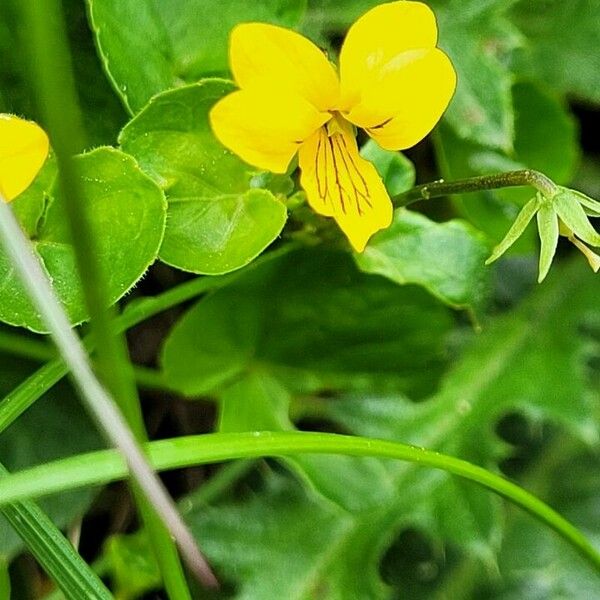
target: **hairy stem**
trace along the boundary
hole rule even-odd
[[[542,173],[534,170],[527,169],[491,175],[480,176],[448,182],[441,180],[417,186],[391,199],[395,207],[403,207],[418,201],[436,198],[453,194],[514,187],[531,186],[547,198],[551,198],[559,191],[555,183]]]

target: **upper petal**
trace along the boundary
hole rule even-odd
[[[428,134],[439,120],[451,99],[456,86],[456,74],[448,57],[438,47],[432,49],[401,54],[379,67],[372,77],[369,87],[362,91],[360,101],[344,116],[354,124],[365,129],[370,136],[382,147],[389,150],[399,150],[413,146]]]
[[[49,142],[46,133],[36,124],[11,115],[0,114],[0,191],[3,197],[7,201],[14,199],[30,185],[45,162],[49,151]]]
[[[356,251],[362,252],[370,237],[379,230],[389,226],[392,219],[392,206],[389,196],[381,179],[374,166],[359,155],[355,138],[351,126],[336,119],[329,131],[323,126],[301,146],[299,153],[299,164],[301,171],[301,184],[307,195],[308,202],[317,213],[334,218]]]
[[[231,93],[217,102],[211,110],[209,115],[211,126],[217,138],[222,144],[251,165],[277,173],[284,173],[300,145],[305,140],[317,129],[331,118],[330,114],[320,112],[311,104],[300,96],[277,94],[262,90],[252,88]]]
[[[339,86],[337,74],[323,52],[307,38],[291,30],[272,25],[260,23],[244,23],[236,26],[232,31],[230,41],[230,65],[235,81],[241,89],[253,86],[276,88],[284,92],[300,95],[320,110],[329,110],[337,104],[339,93]]]
[[[340,74],[342,93],[341,107],[348,109],[359,100],[363,91],[369,89],[373,74],[378,72],[381,67],[399,55],[417,50],[427,50],[435,47],[437,40],[437,27],[435,17],[430,8],[425,3],[404,0],[378,5],[366,13],[355,22],[348,32],[340,52]]]

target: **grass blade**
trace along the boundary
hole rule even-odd
[[[113,596],[99,578],[75,550],[71,544],[56,527],[49,517],[32,501],[26,500],[1,507],[1,513],[23,540],[32,554],[69,600],[80,600],[84,598],[91,600],[112,600]],[[10,583],[6,574],[6,581],[2,582],[4,574],[0,573],[0,598],[10,598]],[[8,475],[8,471],[0,464],[0,479]]]
[[[58,0],[40,0],[34,3],[24,3],[22,7],[24,22],[32,37],[25,51],[29,51],[32,81],[57,159],[68,223],[87,308],[91,318],[93,332],[98,344],[97,365],[104,382],[125,418],[125,424],[111,405],[109,396],[97,382],[86,360],[71,362],[70,366],[79,368],[79,373],[74,373],[82,394],[87,397],[91,410],[104,433],[126,456],[133,475],[133,492],[150,536],[170,597],[174,600],[190,600],[190,594],[172,537],[176,540],[191,569],[205,585],[215,587],[216,580],[168,495],[149,467],[127,427],[131,427],[138,442],[146,440],[142,415],[124,338],[116,332],[112,324],[113,313],[105,293],[107,278],[98,259],[97,244],[90,228],[79,177],[73,156],[85,147],[82,123],[73,78],[62,8]],[[53,331],[56,337],[60,330],[56,326]],[[64,345],[61,349],[63,356],[67,356]],[[74,335],[70,342],[78,341]],[[77,358],[72,351],[71,359]]]
[[[397,459],[442,470],[474,482],[507,499],[528,512],[543,524],[551,528],[583,556],[600,576],[600,554],[585,536],[572,524],[534,495],[503,477],[464,460],[422,448],[396,442],[346,435],[306,432],[268,432],[221,433],[182,437],[151,442],[146,447],[148,459],[157,470],[174,469],[222,461],[270,456],[282,457],[300,454],[333,454]],[[79,455],[18,472],[0,481],[0,504],[79,487],[102,484],[127,477],[127,468],[121,456],[112,449]]]

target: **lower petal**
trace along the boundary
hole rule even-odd
[[[210,122],[217,139],[226,147],[248,163],[256,167],[277,173],[284,173],[300,145],[317,129],[331,118],[330,114],[317,111],[308,101],[299,96],[291,96],[255,89],[233,92],[217,102],[210,112]]]
[[[307,195],[308,202],[317,213],[334,218],[356,251],[362,252],[371,236],[376,232],[389,226],[391,222],[393,210],[389,196],[381,179],[374,166],[360,156],[352,128],[349,124],[337,119],[330,127],[322,127],[309,138],[301,147],[299,153],[299,164],[301,171],[301,184]]]

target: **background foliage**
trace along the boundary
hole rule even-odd
[[[537,243],[532,229],[496,267],[482,265],[532,192],[524,189],[474,193],[397,210],[392,227],[374,237],[364,254],[354,256],[335,232],[304,209],[293,177],[257,173],[215,142],[206,114],[213,102],[232,89],[227,69],[227,36],[234,23],[257,19],[296,28],[335,56],[348,25],[376,2],[369,0],[263,0],[259,2],[192,0],[70,0],[65,3],[77,85],[89,140],[80,160],[103,262],[110,266],[110,298],[126,307],[199,276],[208,278],[231,273],[216,290],[169,310],[129,331],[130,350],[143,396],[146,422],[153,438],[203,432],[300,429],[344,432],[412,443],[458,456],[512,477],[563,513],[600,544],[598,460],[600,334],[599,283],[580,257],[564,246],[547,282],[534,286]],[[165,479],[224,586],[213,598],[590,598],[600,595],[600,579],[552,533],[483,490],[439,472],[373,458],[306,456],[191,469]],[[460,77],[457,92],[442,121],[429,138],[402,157],[367,143],[361,151],[375,163],[392,195],[439,176],[452,179],[529,166],[598,198],[600,194],[599,143],[590,133],[598,120],[600,56],[600,6],[593,0],[430,0],[439,20],[440,44],[452,58]],[[118,598],[160,597],[158,573],[123,486],[52,497],[44,507],[59,526],[81,531],[81,553],[102,573]],[[0,435],[0,460],[10,471],[101,446],[68,385],[59,385]],[[51,158],[32,187],[12,204],[76,325],[87,319]],[[7,394],[53,352],[41,335],[43,326],[17,281],[5,256],[0,255],[0,391]],[[0,110],[38,119],[19,48],[28,42],[17,0],[2,0],[0,15]],[[15,598],[42,598],[50,587],[8,524],[0,519],[0,571],[9,571]]]

